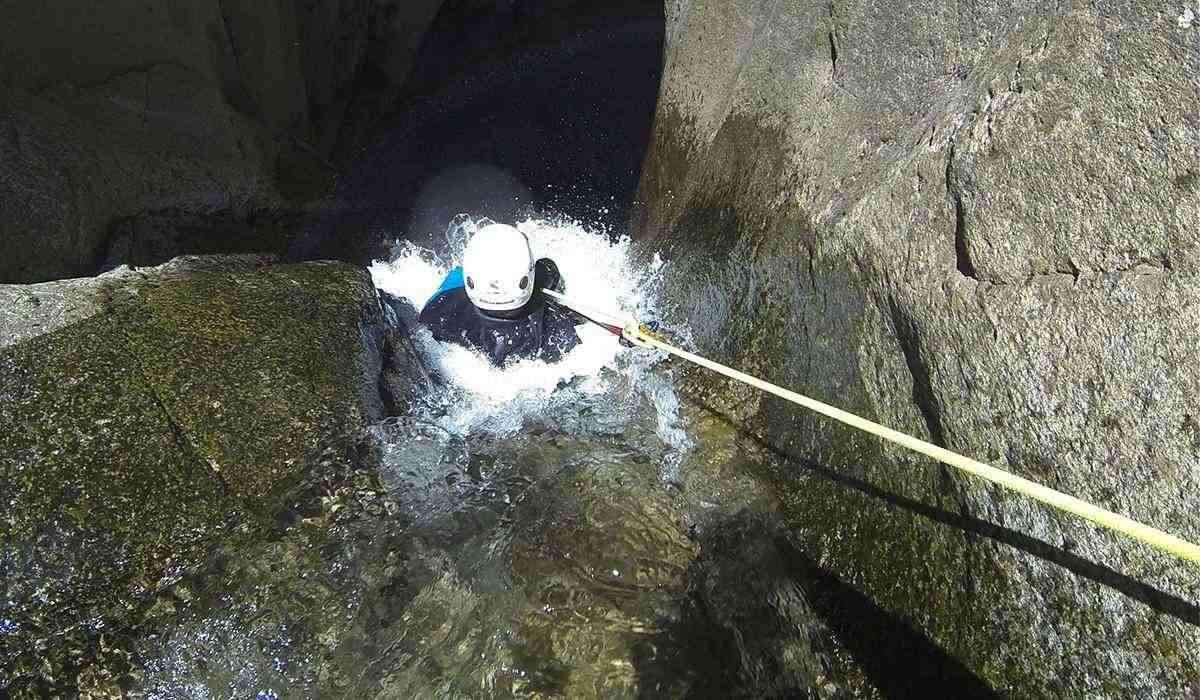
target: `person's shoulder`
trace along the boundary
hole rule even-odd
[[[461,265],[451,269],[443,279],[437,290],[432,294],[426,304],[427,305],[445,292],[457,289],[465,288],[465,284],[463,272]]]
[[[586,319],[574,311],[560,304],[555,303],[551,300],[547,300],[544,304],[544,315],[546,320],[558,324],[567,323],[573,326],[586,323]]]
[[[459,309],[471,303],[464,287],[455,287],[438,291],[424,306],[419,315],[419,320],[423,323],[428,323],[431,319],[455,312]]]

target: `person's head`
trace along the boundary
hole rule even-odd
[[[506,316],[518,311],[530,301],[534,291],[535,263],[528,240],[524,234],[512,226],[492,223],[478,230],[467,243],[462,264],[468,298],[477,308],[491,315]]]

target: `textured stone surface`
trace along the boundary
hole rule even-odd
[[[932,0],[903,7],[837,1],[824,4],[668,2],[668,51],[653,144],[643,176],[638,234],[664,249],[679,282],[676,299],[703,350],[765,377],[1196,541],[1200,538],[1200,435],[1193,398],[1200,387],[1197,284],[1200,150],[1200,35],[1180,6],[1136,1],[1106,8],[1038,3],[956,5]],[[922,632],[994,689],[1015,695],[1178,696],[1200,684],[1200,594],[1194,567],[769,400],[720,385],[715,399],[792,459],[775,469],[792,525],[813,560]]]
[[[414,228],[406,215],[392,221],[390,208],[407,206],[435,177],[486,166],[517,180],[515,193],[542,186],[547,211],[625,214],[624,199],[632,196],[657,82],[662,27],[661,8],[654,0],[479,1],[473,0],[209,0],[157,3],[140,0],[102,7],[74,1],[51,13],[30,0],[15,0],[4,7],[9,21],[0,28],[0,246],[0,282],[25,283],[93,274],[113,264],[156,264],[177,255],[245,252],[285,254],[291,259],[369,260],[383,236]],[[379,152],[381,135],[398,131],[413,139],[412,151]],[[588,201],[553,191],[564,177],[580,178]],[[474,185],[442,181],[438,187],[469,191]],[[515,95],[510,112],[496,96]],[[457,207],[434,225],[439,234]],[[278,227],[281,217],[305,225]]]
[[[197,567],[216,541],[253,539],[272,526],[286,499],[312,479],[331,481],[359,459],[354,446],[363,423],[383,413],[379,392],[381,307],[364,271],[340,264],[268,265],[252,257],[210,260],[179,260],[160,268],[135,272],[123,269],[101,278],[0,288],[4,337],[0,358],[0,499],[4,503],[2,563],[5,571],[0,688],[46,692],[75,688],[94,670],[121,677],[129,626],[137,624],[157,594]]]
[[[298,207],[327,193],[332,184],[329,155],[345,119],[355,85],[372,44],[388,58],[388,79],[404,81],[418,43],[440,2],[431,0],[410,8],[368,0],[338,2],[214,0],[160,3],[141,0],[105,6],[76,2],[49,13],[39,4],[22,0],[5,5],[5,15],[15,19],[0,27],[0,239],[6,253],[0,264],[0,282],[28,282],[91,274],[105,261],[113,222],[151,213],[163,218],[180,217],[193,236],[216,236],[228,230],[230,220],[246,228],[245,242],[215,246],[221,251],[283,251],[288,243],[254,236],[254,212]],[[189,219],[217,214],[217,232],[199,230]],[[366,123],[391,103],[373,102],[358,121]],[[211,251],[185,242],[171,253]]]
[[[7,9],[22,20],[4,24],[0,63],[0,134],[0,236],[7,254],[0,268],[0,280],[21,282],[89,274],[102,261],[109,220],[149,209],[172,207],[200,212],[278,205],[279,195],[271,179],[280,148],[275,139],[306,129],[304,90],[289,21],[277,2],[253,7],[215,1],[188,5],[139,2],[103,7],[81,3],[51,14],[31,6]]]

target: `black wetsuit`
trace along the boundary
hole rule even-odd
[[[482,352],[498,367],[511,358],[521,359],[534,358],[554,363],[581,341],[575,331],[577,320],[573,313],[548,301],[540,290],[558,286],[558,272],[551,261],[544,259],[538,261],[534,294],[529,302],[510,318],[491,315],[477,308],[469,299],[465,287],[457,286],[440,290],[420,312],[419,321],[429,327],[436,340],[454,343]]]

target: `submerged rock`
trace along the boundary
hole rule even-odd
[[[128,633],[156,606],[155,598],[201,564],[217,542],[251,541],[270,529],[291,498],[316,484],[335,484],[361,460],[356,446],[364,423],[383,414],[380,392],[382,310],[366,272],[341,264],[272,265],[250,258],[180,259],[162,267],[132,271],[124,269],[93,279],[0,288],[0,500],[3,504],[5,595],[0,614],[0,688],[45,692],[110,688],[129,682]]]
[[[647,666],[660,662],[650,645],[685,590],[684,575],[697,547],[687,538],[671,498],[644,463],[619,450],[604,450],[551,431],[504,441],[450,439],[439,451],[421,449],[420,424],[406,418],[386,420],[374,428],[387,448],[382,489],[373,474],[361,474],[284,528],[277,539],[240,548],[221,547],[218,566],[185,584],[193,601],[184,616],[145,627],[134,658],[141,691],[155,694],[199,687],[215,695],[294,694],[343,694],[358,697],[562,697],[631,696],[646,685]],[[687,675],[670,677],[675,689],[688,689]]]
[[[454,485],[457,505],[440,515],[422,516],[409,533],[428,582],[372,644],[378,650],[355,691],[382,697],[416,697],[444,694],[473,697],[554,696],[581,697],[630,696],[639,688],[639,668],[634,664],[642,641],[651,638],[683,589],[686,566],[696,552],[668,495],[649,468],[631,453],[553,433],[537,433],[505,441],[473,441],[468,473],[486,474],[488,478],[446,475],[438,479]],[[436,500],[424,510],[437,510]]]
[[[657,654],[674,662],[647,666],[651,681],[643,686],[644,695],[664,696],[672,687],[671,680],[687,679],[691,696],[761,698],[837,697],[839,686],[830,680],[830,634],[812,611],[802,584],[803,571],[796,571],[794,560],[802,557],[788,541],[777,515],[743,510],[708,525],[699,538],[700,554],[692,563],[687,574],[688,592],[678,618],[657,641]]]
[[[415,312],[410,304],[386,292],[380,291],[379,295],[385,321],[383,369],[381,379],[381,390],[388,416],[403,415],[409,408],[409,400],[424,393],[433,383],[433,379],[420,358],[412,342],[411,333],[417,320]]]
[[[899,8],[856,2],[797,8],[755,2],[670,4],[665,73],[652,149],[643,174],[639,234],[661,246],[678,283],[672,288],[702,351],[750,372],[1020,474],[1194,541],[1200,540],[1200,450],[1193,398],[1200,389],[1199,199],[1197,195],[1196,29],[1161,4],[1138,2],[1109,10],[1025,3],[971,8],[933,0]],[[852,432],[787,405],[696,375],[692,390],[766,440],[779,457],[771,468],[793,532],[825,571],[922,634],[994,689],[1012,695],[1180,696],[1200,686],[1200,591],[1193,566]]]

